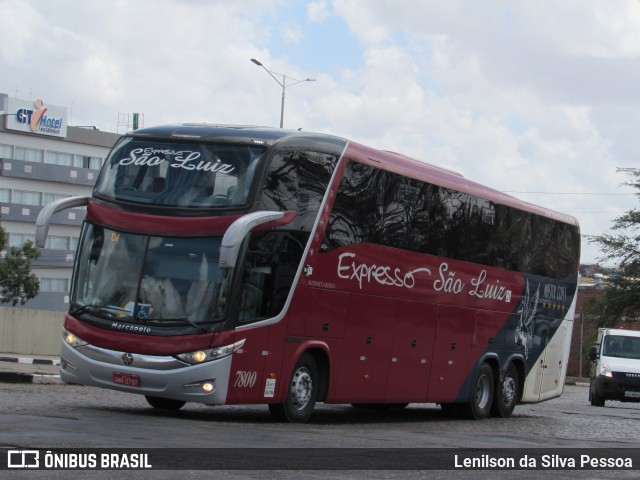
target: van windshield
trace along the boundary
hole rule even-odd
[[[620,335],[609,335],[605,337],[603,352],[603,355],[613,357],[636,359],[640,359],[640,337],[632,337]]]
[[[106,162],[95,189],[96,196],[122,201],[173,207],[193,207],[208,208],[239,206],[247,204],[256,168],[265,150],[264,146],[224,144],[176,140],[126,138],[114,148]]]

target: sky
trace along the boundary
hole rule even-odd
[[[282,88],[266,70],[250,61],[256,58],[279,79],[286,75],[284,127],[333,134],[377,148],[395,151],[460,172],[466,177],[535,204],[575,216],[582,226],[582,263],[594,263],[603,255],[585,236],[609,233],[615,218],[638,206],[637,190],[621,184],[632,179],[618,169],[640,166],[640,0],[322,0],[313,1],[271,0],[0,0],[0,92],[22,99],[42,99],[48,104],[68,107],[69,125],[94,126],[103,131],[122,133],[136,111],[145,127],[178,122],[199,122],[279,126]]]

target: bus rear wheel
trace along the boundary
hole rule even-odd
[[[151,396],[145,396],[146,401],[153,407],[157,409],[176,411],[183,407],[187,402]]]
[[[292,373],[288,386],[286,400],[281,404],[270,404],[269,409],[273,418],[281,422],[302,423],[306,422],[310,417],[317,401],[319,389],[319,378],[317,365],[312,355],[308,353],[302,355]]]
[[[496,382],[494,397],[491,407],[491,415],[497,417],[506,417],[510,416],[514,409],[519,397],[519,376],[516,368],[511,362],[506,370],[502,380]]]
[[[461,411],[465,417],[478,420],[489,416],[494,394],[494,377],[492,368],[489,364],[483,363],[479,368],[473,383],[470,402],[460,405]]]

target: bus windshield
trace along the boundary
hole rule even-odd
[[[115,147],[106,162],[95,190],[96,195],[122,201],[173,207],[210,207],[241,206],[247,204],[254,173],[266,147],[253,145],[219,144],[178,140],[143,139],[129,137]]]
[[[105,318],[136,322],[152,325],[178,325],[206,323],[225,319],[227,300],[227,272],[219,269],[218,262],[221,237],[187,238],[149,236],[124,233],[87,223],[82,234],[75,280],[71,295],[72,312],[76,314],[86,312]]]

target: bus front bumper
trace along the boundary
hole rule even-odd
[[[93,386],[149,396],[214,405],[224,405],[226,400],[232,359],[232,355],[200,364],[190,365],[175,358],[135,354],[105,349],[91,345],[73,347],[63,341],[61,351],[61,379],[65,382]]]

